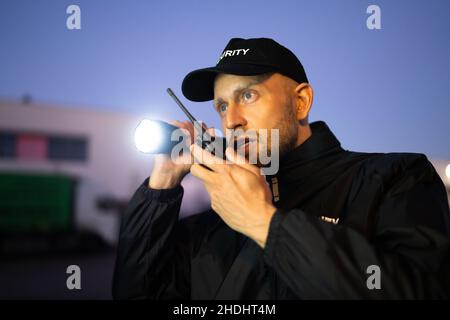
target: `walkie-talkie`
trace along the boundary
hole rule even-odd
[[[194,139],[196,144],[207,150],[215,156],[226,160],[225,150],[227,146],[225,138],[219,137],[214,137],[209,134],[192,115],[182,103],[170,88],[167,88],[168,94],[174,99],[177,104],[186,115],[194,126],[194,127],[199,134]]]

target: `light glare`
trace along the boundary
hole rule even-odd
[[[138,150],[145,153],[151,153],[158,149],[162,142],[162,134],[160,125],[156,122],[148,119],[143,119],[135,130],[135,144]]]

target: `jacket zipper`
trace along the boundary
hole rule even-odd
[[[270,299],[274,300],[278,300],[279,296],[278,291],[278,277],[276,273],[272,267],[269,267],[268,269],[269,275],[268,273],[270,284]]]
[[[280,196],[279,192],[278,179],[277,177],[271,177],[270,182],[273,199],[272,200],[274,204],[280,201]],[[278,300],[278,277],[275,271],[271,268],[270,270],[271,274],[271,278],[273,286],[272,298],[275,300]]]
[[[273,197],[273,202],[278,202],[280,199],[278,184],[278,180],[277,177],[272,177],[271,180],[271,186]]]

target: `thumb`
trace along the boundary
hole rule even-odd
[[[215,126],[212,126],[205,131],[211,136],[216,136],[216,131],[214,127]]]

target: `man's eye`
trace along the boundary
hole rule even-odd
[[[225,112],[227,109],[227,105],[224,103],[220,104],[218,107],[218,111],[221,113]]]
[[[253,102],[256,98],[256,94],[252,91],[245,91],[242,96],[242,97],[244,101],[244,102],[249,103]]]

